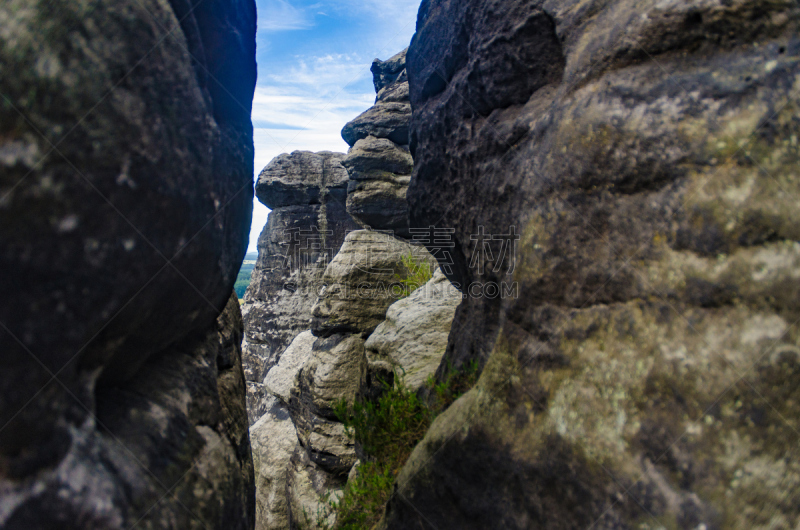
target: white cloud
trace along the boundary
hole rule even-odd
[[[385,20],[391,20],[393,26],[402,27],[412,24],[416,21],[416,17],[421,1],[419,0],[394,0],[390,1],[382,0],[333,0],[335,1],[323,2],[316,5],[325,7],[333,11],[346,12],[360,16],[367,16]]]
[[[300,8],[297,0],[258,0],[259,15],[258,28],[260,33],[316,28],[309,37],[319,51],[312,55],[279,56],[267,55],[259,63],[259,77],[253,104],[253,111],[256,177],[268,162],[280,154],[297,150],[346,152],[348,147],[339,134],[343,126],[373,104],[375,95],[372,88],[370,66],[374,57],[386,59],[408,46],[421,0],[321,0]],[[328,37],[324,19],[318,18],[319,25],[315,26],[314,17],[331,17],[352,24],[352,33],[344,42],[338,37]],[[256,201],[249,250],[255,251],[258,237],[266,221],[268,209]],[[308,50],[305,33],[279,34],[284,49]],[[258,41],[265,51],[270,50],[271,37]]]
[[[357,57],[342,55],[325,55],[317,57],[297,57],[296,65],[280,75],[267,75],[264,79],[265,84],[257,87],[254,95],[252,117],[254,123],[255,163],[256,176],[272,159],[280,154],[297,150],[346,152],[348,146],[341,138],[340,131],[346,123],[374,104],[374,92],[354,93],[345,89],[349,84],[372,78],[369,69],[370,62]],[[255,252],[258,236],[266,221],[267,209],[256,201],[249,250]]]
[[[370,62],[354,56],[330,54],[316,57],[298,57],[295,66],[279,74],[269,75],[264,79],[265,84],[257,87],[254,95],[252,118],[256,125],[264,125],[255,129],[256,167],[257,172],[278,154],[298,149],[316,151],[325,150],[346,151],[347,147],[339,134],[343,126],[374,103],[373,92],[354,93],[346,89],[349,85],[371,79],[369,68]]]
[[[313,27],[313,20],[305,10],[298,9],[285,0],[263,0],[259,3],[258,18],[257,23],[258,31],[263,31],[267,32],[306,29]]]
[[[302,86],[310,91],[336,94],[350,84],[366,77],[371,77],[370,69],[371,59],[367,60],[357,55],[341,54],[327,54],[322,56],[308,57],[296,56],[294,62],[295,66],[283,71],[279,74],[268,74],[263,81],[268,86]]]

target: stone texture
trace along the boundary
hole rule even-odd
[[[335,333],[359,333],[366,338],[383,321],[388,307],[397,300],[402,292],[399,278],[404,278],[407,272],[402,262],[402,257],[411,254],[423,260],[433,260],[422,246],[415,246],[383,233],[365,230],[360,230],[348,234],[339,252],[327,267],[322,279],[323,287],[319,298],[312,310],[312,330],[316,336],[328,336]]]
[[[360,140],[349,150],[347,155],[342,159],[342,165],[347,169],[350,179],[355,181],[376,180],[394,180],[401,176],[410,176],[413,170],[413,160],[407,148],[402,147],[387,139],[369,136]]]
[[[0,358],[0,525],[6,528],[58,528],[72,525],[87,528],[172,527],[252,528],[252,471],[240,392],[242,384],[237,345],[226,344],[235,331],[215,322],[225,307],[246,248],[250,221],[253,148],[250,108],[255,81],[255,4],[251,1],[208,1],[189,8],[181,1],[8,1],[0,4],[0,74],[3,80],[0,122]]]
[[[256,528],[260,530],[282,530],[290,527],[289,510],[286,487],[292,456],[299,443],[294,426],[286,407],[279,399],[273,396],[267,399],[268,410],[250,429],[250,433],[255,471],[256,499]]]
[[[414,162],[408,150],[408,123],[410,119],[409,91],[405,67],[406,52],[403,51],[386,61],[375,60],[372,65],[373,79],[377,95],[376,104],[343,128],[342,136],[352,146],[342,163],[347,170],[351,181],[348,186],[347,211],[363,228],[390,231],[401,237],[410,238],[406,195]]]
[[[367,364],[364,349],[364,339],[357,335],[338,335],[316,340],[310,357],[295,379],[296,383],[291,391],[290,410],[295,423],[300,441],[314,463],[334,475],[346,475],[356,460],[353,440],[346,436],[344,427],[338,420],[334,412],[335,405],[342,400],[352,405],[365,381]]]
[[[229,304],[212,328],[182,341],[145,362],[134,377],[123,383],[98,388],[96,394],[97,408],[90,420],[72,430],[72,441],[59,461],[47,471],[20,483],[3,476],[3,495],[0,510],[4,528],[36,528],[67,527],[85,522],[99,528],[127,528],[135,523],[152,528],[172,525],[189,528],[253,528],[254,491],[239,345],[242,325],[236,298],[231,296]]]
[[[406,199],[406,193],[411,176],[401,176],[394,179],[358,181],[351,181],[348,187],[347,209],[353,219],[366,228],[382,227],[401,237],[411,237],[408,228],[408,209]]]
[[[373,62],[370,69],[373,75],[373,82],[379,101],[381,98],[381,91],[386,88],[400,86],[407,82],[406,73],[406,61],[407,49],[396,54],[384,62],[376,58]]]
[[[450,282],[438,268],[430,281],[416,290],[409,296],[394,303],[388,308],[385,319],[370,336],[365,344],[367,355],[371,365],[378,363],[378,370],[385,371],[384,362],[388,363],[400,376],[407,387],[414,390],[419,390],[430,376],[435,373],[444,355],[455,310],[462,300],[462,294]]]
[[[416,167],[409,191],[412,227],[435,223],[456,229],[452,279],[459,283],[517,281],[518,295],[491,303],[474,297],[458,310],[446,356],[457,365],[483,352],[484,368],[477,386],[438,417],[398,477],[398,490],[386,512],[382,528],[619,528],[660,526],[675,528],[793,528],[800,524],[800,471],[797,466],[798,394],[798,280],[796,145],[800,42],[797,38],[800,9],[795,2],[559,1],[423,1],[407,64],[412,105],[411,148]],[[492,259],[472,260],[479,226],[488,234],[508,234],[512,225],[520,236],[515,267],[490,267]]]
[[[315,529],[331,528],[335,520],[335,515],[329,503],[339,498],[343,492],[344,482],[337,477],[331,475],[318,467],[309,457],[308,453],[298,448],[292,458],[287,483],[287,487],[291,521],[297,527]]]
[[[316,204],[321,202],[322,195],[334,188],[340,187],[348,179],[347,174],[341,164],[342,154],[324,151],[317,153],[305,151],[296,151],[289,154],[282,154],[275,158],[264,168],[259,176],[256,187],[256,194],[260,201],[272,210],[281,207]]]
[[[347,231],[358,228],[345,211],[347,173],[340,163],[344,155],[328,152],[314,153],[297,151],[277,157],[260,173],[256,188],[258,199],[272,209],[258,242],[259,254],[244,301],[243,312],[247,338],[243,347],[245,372],[248,383],[248,407],[251,425],[266,411],[264,400],[266,395],[261,385],[268,370],[277,363],[282,352],[299,333],[308,329],[313,305],[317,298],[321,276],[327,264],[340,247]]]
[[[342,131],[342,137],[350,146],[354,146],[357,141],[372,136],[379,138],[386,138],[399,145],[407,145],[409,130],[408,125],[411,112],[411,105],[407,102],[381,102],[372,107],[346,125]]]
[[[265,391],[278,398],[286,404],[290,401],[291,390],[295,387],[295,380],[300,371],[310,359],[316,337],[309,331],[305,331],[297,336],[282,354],[279,362],[269,370],[264,380]]]
[[[356,460],[355,445],[334,413],[334,407],[341,400],[351,404],[366,390],[367,362],[364,348],[365,338],[383,320],[387,308],[397,298],[391,291],[407,273],[401,259],[411,253],[432,264],[432,258],[424,248],[410,244],[383,233],[362,230],[350,233],[321,278],[324,289],[312,312],[314,316],[312,328],[297,335],[272,366],[267,366],[263,384],[259,385],[263,395],[259,409],[249,413],[275,415],[269,410],[288,410],[296,443],[289,458],[289,444],[282,445],[279,456],[270,455],[270,436],[280,439],[289,431],[288,423],[265,419],[253,426],[253,438],[263,441],[254,449],[256,462],[267,462],[266,466],[276,478],[272,483],[258,478],[258,512],[265,525],[279,525],[288,520],[289,526],[322,527],[331,516],[328,500],[340,493]],[[280,407],[271,400],[275,397],[280,398]]]

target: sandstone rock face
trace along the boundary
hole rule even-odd
[[[340,400],[353,403],[364,383],[366,375],[366,359],[364,351],[364,339],[357,335],[334,335],[315,342],[310,358],[299,373],[291,393],[290,408],[300,441],[315,464],[335,476],[346,475],[356,460],[354,442],[345,435],[344,427],[338,420],[334,412],[334,406]]]
[[[317,299],[320,278],[327,264],[339,249],[347,231],[357,228],[345,211],[347,172],[339,163],[344,155],[330,152],[312,153],[299,151],[277,157],[260,174],[256,188],[258,199],[272,209],[258,242],[259,256],[251,278],[251,283],[245,295],[243,311],[246,331],[244,350],[245,373],[248,383],[248,407],[251,425],[266,411],[264,401],[266,394],[261,385],[268,370],[277,363],[282,352],[299,333],[308,329],[312,306]]]
[[[250,221],[253,149],[250,107],[255,81],[255,2],[211,0],[191,7],[183,1],[11,1],[0,4],[0,71],[3,81],[0,120],[0,467],[0,526],[7,528],[100,528],[161,527],[250,528],[253,522],[252,474],[239,354],[240,323],[230,293],[246,247]]]
[[[273,395],[265,400],[268,408],[266,413],[249,429],[252,446],[256,489],[256,528],[267,530],[278,530],[290,528],[288,499],[286,493],[286,485],[292,456],[299,443],[294,425],[285,406]]]
[[[282,354],[279,363],[269,370],[264,380],[265,391],[278,398],[286,404],[290,402],[291,392],[296,383],[296,378],[301,369],[308,363],[316,338],[310,330],[298,335]]]
[[[367,338],[383,320],[388,307],[399,298],[402,292],[400,280],[408,273],[402,261],[403,256],[413,255],[422,260],[433,260],[424,247],[412,245],[383,233],[365,230],[360,230],[348,234],[339,252],[327,267],[322,278],[323,287],[319,298],[312,310],[312,330],[316,336],[326,336],[336,333],[358,333]]]
[[[376,104],[343,128],[342,136],[352,147],[342,162],[351,177],[348,186],[347,211],[362,227],[380,230],[390,230],[402,237],[410,237],[408,225],[408,205],[406,201],[406,194],[414,163],[408,150],[408,125],[411,115],[407,77],[405,71],[406,52],[403,51],[386,61],[375,60],[372,65],[373,79],[377,95]]]
[[[298,447],[292,458],[287,483],[290,520],[295,527],[318,529],[330,528],[335,520],[335,515],[330,508],[329,501],[336,501],[342,493],[344,484],[340,478],[331,475],[318,467],[309,457],[307,452]]]
[[[356,461],[355,445],[336,416],[334,408],[341,399],[350,404],[368,391],[368,364],[364,346],[366,338],[385,318],[387,309],[399,296],[402,278],[408,273],[402,259],[410,254],[432,265],[433,259],[424,247],[413,245],[383,233],[361,230],[349,233],[333,260],[316,279],[323,286],[318,289],[320,295],[311,311],[313,319],[304,323],[312,328],[299,333],[279,355],[275,364],[266,367],[263,382],[258,385],[263,394],[258,410],[249,409],[258,422],[251,427],[256,465],[257,501],[257,528],[278,528],[282,526],[324,527],[332,516],[328,501],[340,494]],[[280,327],[297,321],[287,319],[275,322],[273,333],[287,334],[294,328]],[[287,315],[297,308],[286,305]],[[260,286],[251,284],[251,290],[257,292]]]
[[[436,419],[398,478],[398,492],[387,510],[383,528],[619,528],[660,526],[678,528],[793,528],[800,524],[800,469],[797,464],[799,341],[797,213],[797,119],[800,42],[797,38],[799,9],[795,2],[715,1],[691,2],[430,0],[423,3],[407,63],[412,105],[411,148],[416,167],[409,191],[412,227],[435,223],[455,229],[452,278],[458,283],[516,281],[519,295],[492,302],[472,297],[456,314],[447,355],[456,365],[485,349],[485,367],[477,386]],[[486,234],[519,234],[514,267],[479,254],[481,226]]]
[[[355,461],[354,445],[333,413],[333,407],[339,399],[353,401],[366,371],[363,341],[359,336],[335,336],[328,339],[317,339],[309,330],[297,336],[283,353],[279,362],[268,371],[263,384],[266,413],[251,427],[256,483],[256,529],[276,529],[298,526],[315,529],[329,519],[331,510],[327,501],[342,491],[347,474]]]
[[[377,370],[384,370],[382,363],[386,363],[403,378],[404,385],[413,390],[421,389],[429,377],[433,375],[439,366],[446,349],[449,334],[456,308],[462,300],[462,293],[454,287],[438,268],[428,283],[416,290],[408,297],[397,301],[388,308],[385,319],[370,336],[365,344],[366,353],[371,365],[379,364]]]

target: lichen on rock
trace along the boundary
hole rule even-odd
[[[401,473],[381,527],[406,528],[422,519],[422,527],[505,528],[665,527],[670,528],[792,528],[800,522],[796,461],[798,397],[790,382],[798,371],[797,296],[795,213],[797,148],[798,5],[788,2],[560,2],[472,1],[459,3],[431,0],[422,5],[407,64],[412,113],[410,136],[415,168],[408,194],[412,228],[438,224],[455,229],[451,280],[458,283],[516,281],[519,295],[495,302],[470,298],[457,310],[446,357],[454,367],[476,358],[485,366],[478,385],[437,418]],[[506,234],[512,225],[520,235],[514,268],[475,267],[475,233]]]

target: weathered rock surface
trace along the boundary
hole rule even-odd
[[[312,311],[311,330],[318,336],[327,336],[337,333],[359,333],[366,339],[384,319],[387,308],[400,297],[402,290],[399,278],[405,278],[407,271],[402,262],[403,257],[412,254],[422,260],[432,260],[430,254],[422,246],[415,246],[383,233],[366,230],[349,232],[339,252],[327,267],[322,278],[323,289]]]
[[[294,425],[285,404],[272,395],[266,399],[267,411],[250,429],[250,434],[255,472],[256,498],[256,528],[267,530],[279,530],[290,528],[289,517],[289,508],[286,488],[292,457],[299,443]]]
[[[798,105],[800,7],[795,2],[693,1],[423,1],[407,64],[413,110],[410,142],[416,168],[409,191],[412,226],[440,225],[454,228],[453,279],[461,284],[518,281],[518,294],[477,309],[486,299],[471,298],[457,313],[446,356],[458,365],[486,346],[485,367],[477,386],[436,419],[398,478],[398,491],[387,510],[383,528],[622,528],[650,526],[681,528],[793,528],[800,524],[798,446],[800,351],[797,223]],[[519,234],[515,268],[475,252],[481,227],[489,234]]]
[[[4,528],[41,528],[70,527],[75,525],[104,528],[127,528],[137,523],[146,527],[227,528],[253,528],[254,493],[253,470],[247,426],[240,352],[242,325],[237,300],[233,296],[226,309],[211,329],[187,338],[145,362],[134,377],[123,383],[97,388],[96,409],[89,420],[71,430],[72,440],[61,459],[47,472],[17,483],[7,476],[2,479],[3,495],[0,510]]]
[[[339,335],[326,339],[319,339],[308,330],[297,336],[281,356],[280,361],[268,371],[263,387],[267,395],[264,401],[267,411],[251,428],[254,461],[256,469],[256,529],[290,528],[298,525],[305,528],[315,528],[330,517],[330,507],[327,502],[340,492],[356,459],[354,445],[332,412],[337,400],[344,399],[352,403],[359,390],[366,372],[363,339],[356,335],[344,336]]]
[[[364,347],[366,338],[385,317],[387,308],[396,300],[402,290],[400,280],[408,274],[402,258],[411,255],[432,264],[433,259],[423,247],[415,246],[383,233],[362,230],[349,233],[339,251],[319,279],[324,288],[313,309],[312,329],[298,334],[280,355],[275,364],[267,367],[263,383],[258,386],[264,394],[261,406],[267,415],[253,426],[254,451],[257,470],[276,478],[268,480],[257,474],[257,528],[276,528],[283,524],[316,527],[331,517],[328,500],[341,492],[356,460],[355,445],[336,416],[333,408],[342,400],[351,404],[364,393],[367,385],[367,360]],[[276,454],[269,454],[272,436],[280,448]],[[286,438],[293,437],[296,445],[292,446]],[[251,416],[264,413],[250,409]]]
[[[402,86],[407,86],[406,63],[406,59],[407,49],[396,54],[387,60],[383,61],[376,59],[372,64],[370,69],[373,75],[373,84],[379,100],[383,100],[381,91],[387,88],[396,88]]]
[[[334,476],[320,468],[310,459],[307,452],[298,447],[292,458],[287,481],[287,490],[289,505],[290,520],[295,527],[318,529],[330,528],[335,520],[335,515],[329,503],[338,499],[343,492],[344,482],[338,477]]]
[[[367,364],[364,349],[364,339],[357,335],[337,335],[315,341],[311,356],[296,378],[296,383],[291,392],[290,409],[301,443],[308,453],[311,461],[333,475],[346,475],[356,460],[354,442],[345,435],[344,427],[338,420],[334,412],[334,407],[341,399],[352,405],[365,381]]]
[[[306,151],[296,151],[290,154],[283,154],[275,158],[262,170],[256,185],[256,193],[259,200],[273,210],[278,208],[290,206],[319,204],[323,201],[324,195],[336,193],[346,181],[348,175],[341,164],[342,153],[326,152],[313,153]]]
[[[240,326],[234,301],[225,310],[246,246],[250,221],[253,149],[250,107],[255,81],[255,4],[251,1],[208,1],[191,7],[179,1],[10,1],[0,4],[0,73],[3,97],[0,106],[0,496],[0,526],[7,528],[100,528],[161,527],[250,528],[253,522],[252,471],[245,418],[238,340]]]
[[[291,395],[291,391],[295,386],[295,380],[300,371],[308,362],[311,356],[314,344],[317,339],[310,330],[298,335],[282,354],[279,362],[269,370],[264,380],[265,391],[281,400],[288,405]]]
[[[435,373],[445,353],[449,334],[456,308],[462,300],[462,293],[455,288],[438,268],[430,281],[416,290],[409,296],[394,303],[388,308],[385,319],[370,336],[365,344],[366,353],[371,365],[378,364],[377,370],[386,371],[385,363],[402,377],[405,386],[414,390],[420,389],[429,377]]]
[[[386,61],[375,60],[372,65],[373,79],[377,95],[376,104],[343,128],[342,136],[352,146],[347,155],[342,161],[351,179],[348,186],[347,211],[362,227],[380,230],[390,230],[401,237],[410,237],[406,194],[414,162],[408,150],[408,124],[411,116],[407,78],[405,72],[405,50]]]
[[[342,131],[342,137],[349,145],[353,146],[359,140],[372,136],[378,138],[386,138],[399,145],[408,145],[408,136],[409,132],[408,125],[412,107],[406,102],[382,102],[372,107],[346,125]]]
[[[266,373],[279,359],[282,352],[297,335],[308,328],[312,308],[317,298],[321,276],[327,264],[340,247],[347,231],[358,227],[348,216],[345,206],[348,175],[340,163],[343,154],[326,152],[316,153],[299,151],[277,157],[260,173],[256,188],[258,199],[272,209],[258,242],[259,256],[251,277],[251,283],[245,295],[243,311],[246,331],[244,350],[245,373],[248,383],[248,407],[251,425],[266,411],[264,401],[266,394],[261,386]]]

